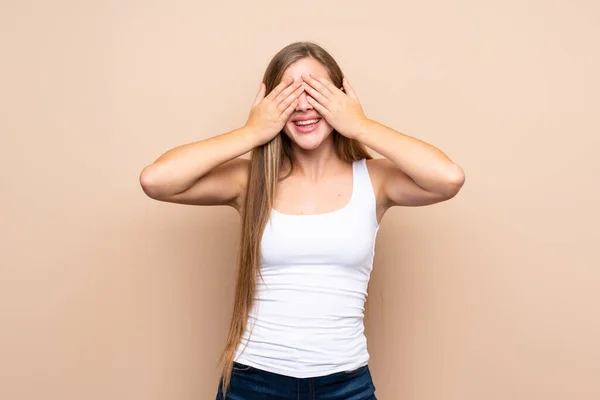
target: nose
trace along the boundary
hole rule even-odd
[[[297,106],[296,107],[296,111],[300,111],[305,112],[313,109],[313,108],[310,104],[307,99],[307,95],[308,96],[306,91],[303,91],[301,95],[298,98],[299,101]]]

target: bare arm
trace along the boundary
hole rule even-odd
[[[177,147],[168,151],[142,170],[139,180],[144,192],[153,199],[184,204],[203,205],[230,205],[239,210],[243,193],[246,185],[248,161],[239,157],[254,148],[271,140],[278,134],[296,106],[298,97],[303,90],[300,82],[287,81],[281,83],[265,98],[265,87],[263,83],[251,110],[247,123],[241,128],[211,138]]]
[[[392,206],[418,206],[432,204],[450,199],[459,192],[465,182],[465,175],[461,167],[439,149],[423,141],[401,133],[365,117],[357,95],[346,77],[343,83],[345,93],[325,78],[307,75],[302,77],[307,83],[307,92],[312,96],[307,99],[341,135],[357,140],[386,158],[379,160],[371,160],[367,163],[375,178],[378,197],[378,208],[384,210]]]
[[[204,140],[180,146],[170,150],[163,154],[152,164],[144,168],[140,176],[140,183],[145,193],[151,198],[163,201],[197,205],[234,205],[235,201],[245,186],[245,171],[249,161],[237,158],[249,151],[258,144],[256,137],[247,128],[242,128]]]
[[[370,164],[373,168],[373,172],[380,177],[382,199],[385,207],[396,206],[419,206],[432,204],[447,200],[455,196],[461,189],[465,180],[465,176],[462,169],[440,150],[432,145],[413,137],[401,133],[369,119],[361,135],[357,135],[357,140],[381,154],[386,159],[371,160]]]

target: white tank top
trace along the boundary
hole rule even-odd
[[[249,316],[246,331],[237,349],[235,361],[271,372],[298,378],[316,377],[355,369],[368,363],[369,357],[363,322],[367,289],[373,262],[376,235],[379,228],[376,216],[376,200],[366,164],[366,159],[353,162],[353,185],[351,199],[343,208],[325,214],[303,215],[284,214],[273,210],[265,228],[261,245],[261,271],[264,281],[258,276],[255,297]]]

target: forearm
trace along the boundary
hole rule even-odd
[[[394,163],[400,169],[409,176],[422,188],[429,191],[439,193],[445,193],[449,191],[449,186],[461,185],[464,178],[463,170],[439,149],[427,143],[415,138],[401,133],[372,120],[367,120],[356,135],[356,139]]]
[[[142,171],[141,178],[148,185],[160,188],[161,192],[171,194],[181,193],[189,188],[200,178],[216,167],[228,161],[241,156],[260,144],[254,134],[246,128],[240,128],[229,132],[200,141],[187,144],[169,150]]]

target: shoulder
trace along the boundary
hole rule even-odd
[[[386,158],[375,158],[371,159],[364,159],[361,161],[365,163],[368,173],[377,201],[378,206],[383,206],[385,202],[385,196],[384,185],[386,180],[386,176],[388,176],[393,165]]]
[[[372,159],[362,159],[366,161],[367,169],[373,185],[375,189],[376,188],[380,187],[385,179],[385,177],[394,171],[395,167],[390,161],[385,158],[374,158]]]
[[[250,160],[239,157],[228,161],[211,170],[207,175],[213,177],[223,179],[223,183],[228,182],[240,188],[245,188],[247,184],[248,174],[250,166]]]
[[[247,190],[251,160],[239,157],[228,162],[229,174],[231,181],[237,188],[236,192],[238,194],[231,205],[240,212],[245,201]]]
[[[427,190],[421,187],[408,175],[399,168],[392,162],[385,158],[368,160],[367,164],[379,204],[386,209],[392,206],[422,206],[434,204],[449,199],[447,195],[441,194]]]
[[[228,162],[232,171],[232,173],[240,178],[246,179],[249,171],[250,167],[251,160],[244,158],[238,157]]]

